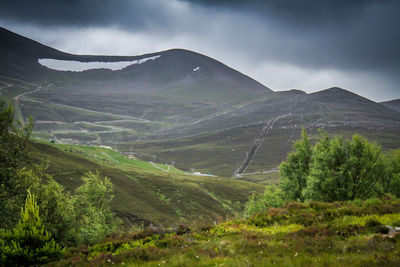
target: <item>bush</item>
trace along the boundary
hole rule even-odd
[[[89,172],[82,178],[85,183],[76,189],[76,193],[73,199],[73,203],[76,214],[77,235],[78,243],[82,242],[87,243],[93,243],[98,242],[108,234],[116,230],[119,222],[111,210],[111,202],[113,198],[113,187],[111,182],[106,176],[103,182],[97,173]]]
[[[288,201],[304,201],[303,189],[305,189],[307,181],[307,177],[309,174],[312,157],[312,146],[304,128],[302,131],[302,139],[297,141],[293,146],[295,152],[290,153],[287,158],[287,161],[282,163],[280,166],[280,173],[283,178],[281,183],[281,187],[284,198]]]
[[[386,159],[385,164],[386,162],[386,171],[384,175],[382,176],[382,180],[383,188],[384,192],[390,193],[396,196],[396,197],[400,197],[400,149],[398,149],[391,152]]]
[[[259,195],[253,194],[248,201],[245,206],[245,216],[248,217],[256,213],[264,211],[271,207],[273,207],[277,208],[281,207],[284,203],[281,191],[279,188],[266,186],[265,190],[263,195]]]
[[[25,205],[21,212],[20,221],[14,229],[10,230],[0,229],[0,264],[8,266],[23,266],[41,264],[59,259],[63,255],[64,251],[44,228],[39,213],[39,209],[35,201],[34,196],[29,193],[28,194]]]
[[[36,191],[38,205],[40,206],[41,212],[41,217],[44,225],[58,243],[67,246],[75,244],[76,236],[76,213],[74,209],[72,199],[69,194],[65,192],[63,186],[54,181],[52,177],[47,177],[47,184],[42,183],[37,186]]]
[[[283,179],[280,185],[285,201],[299,201],[312,200],[328,202],[362,199],[377,197],[381,198],[386,194],[400,195],[400,150],[394,151],[388,160],[381,152],[381,147],[375,143],[371,143],[365,138],[359,135],[354,135],[351,140],[346,140],[340,136],[331,137],[324,132],[320,135],[316,144],[312,147],[304,130],[303,131],[302,139],[298,141],[294,144],[295,151],[288,155],[287,160],[281,164],[281,175]]]
[[[381,176],[385,169],[380,147],[378,145],[370,143],[363,137],[359,135],[354,135],[351,141],[346,141],[341,137],[331,138],[325,135],[316,145],[313,152],[313,160],[311,166],[306,188],[304,194],[307,199],[331,202],[332,201],[338,201],[370,198],[382,194],[382,184],[379,183]]]

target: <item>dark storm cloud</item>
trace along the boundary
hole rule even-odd
[[[390,72],[399,71],[400,65],[400,15],[400,1],[394,0],[348,0],[344,1],[332,0],[305,0],[301,1],[285,0],[255,0],[251,1],[231,0],[186,0],[190,2],[205,7],[245,12],[258,16],[263,22],[260,27],[273,27],[280,32],[275,35],[277,39],[271,40],[270,36],[265,35],[265,43],[274,42],[281,37],[283,42],[279,41],[271,55],[288,62],[296,62],[312,67],[322,67],[326,66],[333,67],[377,69]],[[262,29],[258,31],[262,34]]]
[[[395,0],[233,0],[56,0],[0,0],[0,25],[13,27],[21,33],[60,49],[73,53],[125,53],[130,54],[149,52],[177,47],[190,49],[206,54],[245,72],[274,89],[285,89],[296,87],[309,91],[336,85],[343,86],[354,86],[358,93],[369,92],[369,97],[379,99],[379,89],[389,92],[391,96],[400,97],[400,29],[400,1]]]
[[[130,0],[126,1],[118,0],[36,0],[29,1],[23,0],[1,0],[0,5],[0,17],[10,20],[18,22],[32,23],[40,25],[65,26],[96,26],[119,25],[125,25],[126,27],[141,28],[148,26],[149,23],[166,23],[168,20],[164,18],[164,11],[156,8],[155,1],[150,0],[144,1],[134,1]]]
[[[348,0],[344,1],[332,0],[305,0],[301,1],[287,0],[254,0],[250,1],[234,0],[180,0],[206,9],[220,9],[224,14],[239,13],[250,21],[256,20],[253,26],[259,36],[253,36],[238,28],[235,34],[243,39],[241,47],[248,47],[257,51],[257,56],[266,59],[298,64],[315,68],[328,67],[335,68],[379,70],[396,73],[400,67],[400,31],[398,27],[400,23],[400,0]],[[187,18],[176,10],[167,8],[168,4],[175,1],[160,1],[154,0],[138,1],[98,0],[94,1],[84,0],[38,0],[34,1],[12,0],[2,0],[0,6],[0,18],[44,25],[77,26],[106,26],[113,25],[133,31],[149,29],[174,33],[197,30],[192,28],[185,28]],[[226,22],[218,27],[223,27],[222,34],[229,38],[230,24]],[[214,27],[209,21],[209,27]],[[210,14],[210,20],[214,19]]]
[[[284,16],[288,19],[292,19],[293,21],[305,23],[313,23],[316,19],[321,20],[337,20],[352,17],[368,6],[374,3],[385,2],[397,2],[394,0],[346,0],[342,1],[338,0],[304,0],[300,1],[292,0],[253,0],[249,1],[235,0],[183,0],[196,4],[212,7],[220,7],[234,9],[245,9],[254,11],[261,14]]]

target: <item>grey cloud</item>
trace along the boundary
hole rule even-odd
[[[348,73],[371,73],[371,77],[386,77],[387,81],[383,86],[389,92],[397,91],[400,78],[400,32],[397,27],[400,23],[400,1],[392,0],[305,0],[301,1],[283,0],[255,0],[251,1],[235,0],[102,0],[71,0],[67,1],[43,0],[30,1],[14,0],[1,0],[0,5],[0,17],[4,24],[29,25],[43,29],[51,27],[62,28],[61,32],[68,28],[81,29],[95,28],[108,30],[98,32],[102,42],[108,43],[111,36],[122,36],[109,34],[114,29],[135,35],[134,42],[119,45],[118,53],[137,51],[141,52],[159,48],[168,49],[168,45],[195,50],[216,58],[239,69],[246,64],[251,67],[246,68],[247,73],[268,85],[268,72],[264,75],[251,65],[267,64],[288,65],[309,70],[298,77],[304,77],[313,71],[332,70]],[[84,36],[77,38],[69,34],[67,42],[71,48],[68,52],[75,52],[72,47],[81,45],[80,51],[90,51],[89,42],[79,42]],[[291,79],[289,73],[281,79]],[[364,82],[360,82],[360,88],[368,85]],[[378,89],[378,82],[370,86]],[[62,49],[61,40],[57,48]]]
[[[166,1],[162,1],[152,0],[141,1],[129,0],[124,1],[120,0],[98,0],[94,1],[88,0],[37,0],[33,1],[15,0],[2,0],[0,3],[0,17],[17,22],[31,23],[45,26],[49,25],[56,26],[102,26],[117,25],[126,27],[133,30],[145,28],[154,24],[159,24],[163,25],[168,24],[168,10]]]
[[[267,16],[276,17],[296,23],[311,24],[325,22],[327,21],[344,22],[360,15],[371,5],[398,5],[396,0],[348,0],[344,1],[332,0],[304,0],[300,1],[286,0],[252,0],[248,1],[238,0],[181,0],[185,1],[203,6],[211,7],[224,8],[233,10],[236,9],[247,10]]]
[[[248,40],[251,46],[258,46],[265,42],[266,51],[262,51],[261,47],[258,48],[259,53],[264,53],[276,60],[282,60],[289,62],[317,68],[324,67],[338,67],[352,69],[368,69],[388,71],[398,71],[400,67],[400,31],[398,27],[400,23],[400,1],[390,0],[385,1],[371,0],[350,0],[346,1],[328,0],[315,0],[293,1],[287,0],[256,0],[252,1],[226,0],[189,0],[189,2],[205,7],[236,11],[244,9],[254,17],[260,19],[258,32],[260,36],[255,36],[252,40]],[[268,28],[274,28],[272,35]]]

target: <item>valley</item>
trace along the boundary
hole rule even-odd
[[[384,267],[400,266],[400,89],[400,1],[359,0],[355,1],[313,0],[298,1],[156,0],[103,1],[1,0],[0,5],[0,266],[34,266],[79,267],[83,266],[254,267],[274,266],[317,267]]]
[[[3,224],[0,234],[0,262],[41,261],[60,266],[104,265],[157,266],[164,264],[172,266],[223,266],[283,265],[292,266],[383,265],[393,266],[398,261],[400,209],[399,195],[400,189],[400,118],[399,99],[378,103],[343,88],[333,87],[310,93],[295,89],[276,92],[253,79],[208,56],[184,49],[173,49],[136,56],[75,55],[59,51],[4,29],[0,30],[0,77],[2,158],[1,185],[0,200],[4,203],[0,219]],[[45,257],[28,255],[27,251],[42,255],[30,235],[43,243]],[[22,207],[21,218],[17,224],[15,213]],[[24,251],[18,244],[32,245]]]
[[[341,88],[335,87],[308,94],[299,90],[275,92],[260,83],[212,58],[187,50],[175,49],[137,56],[108,56],[74,55],[59,51],[0,28],[1,39],[8,40],[0,45],[0,97],[14,105],[16,118],[26,123],[31,115],[34,126],[32,136],[37,160],[42,158],[48,160],[50,173],[69,190],[73,190],[79,183],[81,174],[89,170],[101,170],[102,174],[109,176],[116,187],[115,205],[120,213],[129,214],[157,224],[161,222],[174,223],[203,214],[208,221],[216,216],[231,216],[240,211],[252,192],[262,192],[264,186],[277,184],[280,178],[278,167],[292,149],[293,142],[298,139],[303,128],[314,138],[320,129],[349,138],[357,132],[382,145],[384,152],[400,147],[400,114],[394,107],[394,103],[377,103]],[[40,59],[48,59],[60,64],[66,61],[75,64],[133,62],[132,64],[115,70],[104,68],[75,71],[61,71],[40,64]],[[183,205],[180,201],[193,194],[199,196],[198,201]],[[178,199],[175,187],[183,187],[178,192],[187,194]],[[236,174],[237,179],[222,177],[231,177]]]

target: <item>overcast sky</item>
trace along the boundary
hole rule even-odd
[[[252,1],[234,0],[37,0],[33,1],[13,0],[0,0],[0,26],[16,32],[66,52],[84,54],[135,55],[174,48],[184,48],[208,55],[252,77],[273,90],[299,89],[311,92],[335,86],[345,88],[376,101],[392,100],[400,97],[400,0],[256,0]]]

